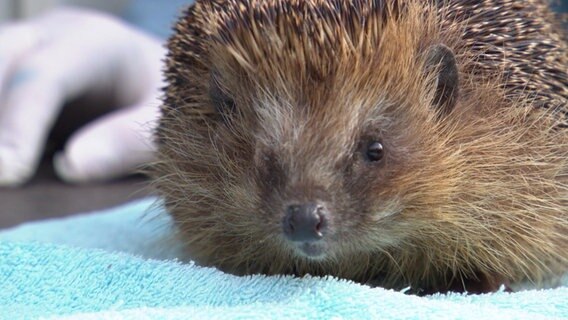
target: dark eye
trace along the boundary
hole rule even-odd
[[[223,93],[219,90],[212,90],[211,94],[211,98],[214,105],[217,113],[223,115],[227,115],[235,111],[235,105],[234,100],[233,100],[225,94]]]
[[[228,116],[235,111],[236,108],[234,100],[223,90],[222,90],[220,85],[217,81],[213,80],[211,85],[209,94],[215,108],[215,111],[225,119]]]
[[[384,154],[384,148],[382,143],[377,141],[372,141],[374,142],[369,143],[367,147],[366,154],[366,159],[371,162],[377,162],[381,160],[383,158]]]

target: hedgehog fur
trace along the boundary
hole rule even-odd
[[[475,290],[475,284],[481,284],[481,291],[494,290],[497,285],[528,283],[541,287],[568,272],[568,136],[565,130],[568,107],[568,50],[561,30],[556,29],[545,1],[483,0],[453,1],[385,0],[198,0],[180,19],[168,44],[165,97],[157,136],[159,160],[151,166],[151,174],[192,260],[235,274],[262,274],[329,275],[398,289],[410,286],[417,291]],[[302,253],[283,235],[282,223],[289,201],[314,201],[325,203],[329,222],[319,248],[326,254],[314,259]],[[372,141],[381,141],[385,156],[376,163],[365,159],[366,148]],[[457,74],[444,78],[444,56]],[[440,57],[432,47],[449,53]]]

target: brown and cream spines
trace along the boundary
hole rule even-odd
[[[178,230],[178,239],[186,244],[189,258],[234,274],[295,274],[330,275],[393,288],[411,287],[417,292],[457,290],[494,291],[500,284],[515,285],[528,282],[543,287],[568,271],[568,136],[565,130],[568,103],[567,46],[543,0],[396,1],[326,0],[198,0],[180,19],[168,44],[165,97],[157,138],[160,159],[151,166],[151,173]]]

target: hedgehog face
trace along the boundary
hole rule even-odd
[[[221,25],[208,40],[208,85],[202,94],[208,97],[207,108],[214,111],[215,138],[211,149],[221,152],[214,157],[230,159],[225,162],[235,168],[246,168],[240,177],[220,189],[228,190],[236,185],[256,191],[253,196],[247,191],[246,196],[257,200],[246,211],[259,212],[258,225],[268,225],[279,246],[301,256],[316,259],[332,256],[342,249],[342,242],[354,247],[363,234],[373,234],[373,245],[394,245],[401,236],[400,230],[392,226],[405,207],[404,189],[414,180],[409,174],[415,175],[417,168],[427,162],[431,148],[428,139],[436,136],[430,131],[438,115],[448,112],[454,105],[457,92],[457,71],[452,52],[446,46],[434,45],[425,49],[412,42],[386,47],[385,42],[400,41],[400,35],[417,26],[401,17],[388,15],[389,8],[369,4],[358,13],[349,8],[339,12],[322,2],[322,6],[304,17],[304,24],[334,27],[336,34],[316,36],[311,28],[299,28],[291,13],[272,11],[272,17],[245,14],[212,24]],[[331,17],[342,14],[353,14],[352,20],[359,14],[369,15],[359,31],[339,23]],[[399,20],[397,25],[385,25],[384,19]],[[346,41],[353,42],[354,48],[345,48]],[[262,7],[250,7],[252,11],[262,11]],[[356,43],[364,38],[368,43]]]
[[[187,106],[163,117],[168,129],[185,133],[186,139],[166,141],[180,164],[176,170],[187,190],[169,190],[170,195],[176,191],[185,202],[170,204],[177,207],[172,213],[193,248],[193,257],[199,260],[215,260],[217,265],[227,269],[266,270],[255,261],[270,260],[275,256],[290,256],[293,261],[333,261],[347,252],[351,254],[361,250],[375,251],[398,245],[412,230],[406,227],[409,218],[429,219],[430,212],[421,212],[416,195],[423,201],[430,201],[438,195],[425,180],[433,179],[429,164],[436,161],[432,146],[437,136],[434,127],[439,115],[451,109],[457,81],[451,77],[442,77],[442,70],[456,71],[453,53],[443,46],[418,43],[416,39],[400,42],[400,34],[408,34],[420,27],[414,13],[405,18],[397,16],[387,7],[370,2],[359,8],[335,8],[333,2],[306,2],[302,17],[300,26],[294,14],[267,2],[271,15],[265,15],[265,7],[245,2],[227,2],[228,7],[200,6],[203,36],[186,58],[178,57],[178,61],[194,61],[191,74],[178,70],[179,64],[173,64],[175,79],[170,79],[169,104]],[[314,34],[320,27],[334,32]],[[397,24],[386,24],[384,19],[397,19]],[[397,40],[398,45],[386,45]],[[223,16],[222,12],[236,16]]]
[[[403,210],[400,191],[394,184],[397,179],[409,170],[417,156],[413,146],[418,142],[408,134],[399,134],[403,132],[400,120],[379,111],[380,117],[357,119],[356,112],[346,110],[342,113],[328,104],[329,114],[320,104],[308,106],[287,104],[292,108],[278,113],[291,112],[295,115],[284,116],[290,120],[284,125],[272,114],[259,116],[255,136],[254,153],[250,167],[256,168],[252,174],[259,193],[259,210],[276,224],[274,235],[282,240],[282,244],[301,256],[319,260],[334,255],[344,243],[353,244],[357,238],[377,228],[381,229],[381,241],[374,243],[388,245],[398,237],[389,226],[389,221]],[[280,105],[259,105],[260,110],[280,109]]]
[[[213,62],[214,69],[210,73],[208,92],[210,109],[216,110],[209,126],[215,130],[209,148],[215,152],[212,157],[223,160],[222,168],[230,167],[240,173],[220,174],[216,177],[219,189],[230,191],[221,200],[237,195],[247,199],[233,198],[229,203],[250,203],[245,214],[259,226],[266,226],[261,234],[274,239],[276,246],[299,257],[319,260],[337,256],[341,250],[352,251],[352,247],[365,248],[364,241],[373,242],[374,246],[386,247],[396,245],[404,236],[397,223],[409,202],[404,193],[413,189],[409,184],[418,182],[415,176],[420,167],[429,162],[433,133],[427,131],[436,120],[436,100],[408,99],[420,96],[436,96],[433,85],[428,87],[422,60],[415,56],[416,74],[408,77],[412,79],[423,79],[424,85],[410,83],[426,91],[419,95],[400,92],[391,93],[387,90],[394,83],[401,83],[396,74],[369,73],[355,67],[339,70],[345,65],[335,65],[329,60],[328,67],[336,72],[319,79],[294,79],[295,75],[283,70],[272,70],[275,74],[280,71],[281,82],[262,81],[263,75],[245,68],[228,52],[223,56],[224,48],[218,47]],[[389,62],[377,55],[368,62],[380,69],[388,69]],[[306,61],[287,61],[298,69]],[[273,57],[265,56],[264,64],[276,65],[278,61],[269,61]],[[233,188],[242,188],[248,192],[235,192]],[[388,79],[376,79],[377,75]]]

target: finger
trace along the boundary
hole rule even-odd
[[[118,107],[136,103],[143,94],[153,90],[153,86],[159,78],[159,65],[160,57],[148,56],[147,52],[161,52],[157,50],[145,50],[157,47],[154,39],[136,38],[131,30],[118,23],[99,18],[85,19],[71,15],[77,23],[81,22],[76,29],[68,28],[53,41],[53,30],[57,23],[46,18],[40,25],[54,24],[50,30],[50,41],[45,41],[22,61],[20,61],[12,79],[19,79],[11,83],[0,98],[0,185],[9,185],[20,184],[30,178],[37,165],[47,134],[59,113],[63,102],[83,94],[95,97],[107,97]]]
[[[29,80],[18,85],[10,91],[4,105],[0,110],[0,186],[10,186],[25,183],[33,174],[38,164],[48,130],[52,125],[60,107],[63,102],[61,94],[51,78],[36,74],[30,76]]]
[[[131,108],[117,111],[100,119],[88,125],[71,137],[63,152],[56,155],[54,159],[55,172],[66,182],[80,183],[107,180],[133,173],[143,164],[153,160],[155,148],[152,141],[152,132],[158,118],[158,106],[153,107]]]
[[[40,36],[37,30],[30,24],[13,23],[15,24],[0,25],[0,93],[4,87],[5,88],[11,73],[17,65],[20,62],[35,48],[40,45]],[[12,79],[16,81],[19,79]]]
[[[52,44],[35,51],[19,64],[13,75],[19,81],[13,81],[6,87],[3,95],[0,100],[0,186],[12,186],[22,184],[31,178],[36,170],[48,133],[60,112],[63,103],[82,88],[87,87],[89,74],[77,75],[75,82],[71,81],[72,76],[81,72],[71,69],[78,68],[82,71],[88,71],[80,68],[83,63],[88,65],[88,61],[82,61],[82,56],[78,55],[67,47],[56,44]]]
[[[74,48],[78,42],[69,40],[46,45],[28,56],[25,61],[21,62],[14,72],[14,78],[20,80],[11,82],[0,99],[0,186],[20,185],[30,179],[37,167],[47,135],[59,113],[64,102],[84,92],[104,92],[111,77],[113,64],[107,60],[113,57],[102,55],[98,59],[91,56],[97,51],[95,47],[89,47],[93,43],[83,45],[81,50],[88,50],[91,54],[83,54]]]

